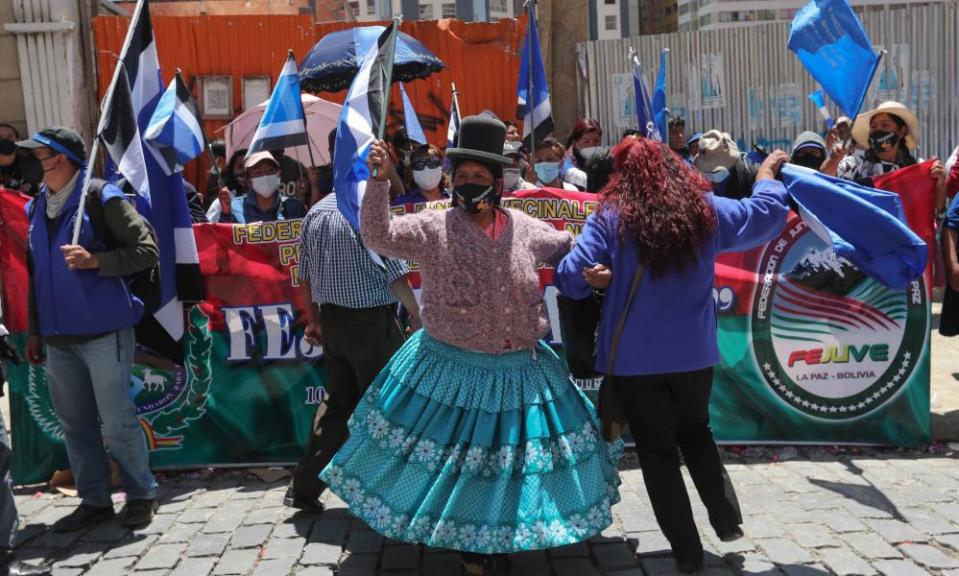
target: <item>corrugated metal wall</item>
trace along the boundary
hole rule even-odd
[[[462,115],[467,115],[490,109],[505,119],[515,117],[515,84],[519,71],[518,47],[525,33],[525,18],[489,23],[469,23],[453,20],[404,22],[400,29],[419,40],[447,64],[447,69],[426,79],[414,81],[405,86],[428,138],[434,144],[445,146],[452,81],[457,85]],[[265,75],[275,80],[285,60],[288,48],[295,49],[298,62],[320,38],[332,31],[352,27],[355,23],[326,23],[314,25],[310,16],[241,16],[153,17],[154,32],[165,82],[169,82],[178,66],[188,84],[196,75],[231,75],[234,81],[233,98],[237,113],[242,112],[242,77]],[[94,33],[98,53],[99,93],[101,98],[108,87],[128,24],[128,19],[117,17],[94,18]],[[391,101],[391,120],[397,124],[402,119],[402,106],[396,88]],[[207,135],[213,139],[226,120],[205,120],[204,125]],[[187,166],[187,178],[197,184],[199,172],[206,167]],[[321,93],[322,98],[341,103],[347,94]]]
[[[635,47],[646,70],[647,82],[652,90],[662,48],[669,48],[668,83],[670,110],[687,118],[687,134],[718,127],[732,134],[740,143],[787,148],[800,131],[822,128],[821,116],[807,97],[817,86],[787,46],[789,23],[783,22],[706,32],[679,33],[584,43],[590,79],[582,87],[587,108],[584,112],[602,122],[610,141],[625,127],[635,127],[636,121],[626,97],[632,98],[631,81],[624,75],[632,72],[626,58],[630,47]],[[947,157],[959,142],[959,17],[956,1],[863,13],[862,20],[875,46],[887,50],[863,108],[864,111],[884,100],[899,100],[916,112],[920,121],[920,155]],[[833,106],[833,116],[840,115]]]

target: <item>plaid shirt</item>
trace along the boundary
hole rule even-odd
[[[314,302],[319,305],[328,304],[355,309],[370,308],[393,304],[398,301],[388,287],[390,283],[408,274],[409,268],[404,261],[384,258],[385,271],[374,262],[361,239],[338,210],[335,194],[329,194],[320,202],[313,206],[304,219],[300,240],[301,249],[300,266],[300,276],[309,281]]]

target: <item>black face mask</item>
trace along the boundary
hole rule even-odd
[[[796,158],[791,162],[794,164],[815,170],[819,170],[824,160],[821,156],[808,154],[804,154]]]
[[[19,166],[22,180],[31,183],[40,183],[43,179],[44,172],[40,162],[32,153],[23,154],[19,159]]]
[[[869,140],[870,148],[877,153],[881,153],[894,148],[898,145],[899,139],[898,135],[894,132],[889,132],[880,130],[876,130],[869,133]]]
[[[478,214],[492,208],[496,196],[492,185],[487,186],[480,184],[462,184],[454,188],[453,193],[454,204],[465,210],[471,214]]]
[[[17,148],[15,142],[8,140],[0,139],[0,155],[10,155],[14,153]]]

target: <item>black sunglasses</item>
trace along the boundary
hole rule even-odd
[[[442,161],[438,158],[431,158],[427,160],[419,160],[415,161],[411,164],[412,170],[423,170],[429,168],[433,169],[441,167]]]

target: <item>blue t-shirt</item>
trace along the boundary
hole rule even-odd
[[[956,194],[949,206],[946,215],[945,226],[952,229],[959,230],[959,194]]]

